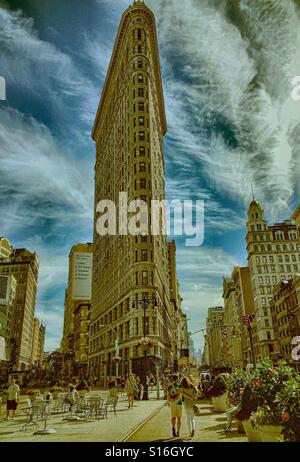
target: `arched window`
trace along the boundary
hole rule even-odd
[[[142,74],[139,74],[138,77],[138,83],[143,83],[144,79]]]
[[[142,61],[138,61],[138,67],[139,69],[143,68],[143,62]]]

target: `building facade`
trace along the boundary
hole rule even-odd
[[[225,358],[223,346],[224,313],[224,307],[219,306],[215,307],[209,307],[208,312],[206,323],[206,345],[205,349],[207,365],[211,368],[217,368],[224,367],[226,361]]]
[[[291,220],[270,226],[265,219],[264,212],[261,206],[257,201],[253,200],[250,205],[248,211],[248,220],[247,224],[248,232],[246,238],[247,245],[248,263],[251,276],[251,280],[255,310],[255,321],[252,326],[255,356],[257,361],[261,361],[265,357],[271,356],[274,350],[274,333],[269,305],[272,299],[272,294],[274,286],[282,280],[287,280],[292,279],[294,275],[298,273],[300,269],[300,241],[296,226]]]
[[[7,276],[14,276],[16,283],[15,301],[11,320],[10,343],[10,359],[12,363],[12,367],[17,371],[21,371],[29,369],[31,365],[32,347],[32,342],[34,326],[34,318],[36,302],[36,296],[39,265],[39,261],[37,255],[25,249],[12,249],[12,252],[8,255],[0,257],[0,275]],[[6,251],[8,247],[6,244]]]
[[[44,368],[45,362],[44,360],[45,356],[44,350],[45,346],[46,327],[47,326],[41,323],[40,322],[39,328],[38,347],[37,362],[38,360],[38,367],[42,369]]]
[[[243,316],[251,316],[251,319],[253,319],[255,314],[255,309],[251,282],[251,278],[250,271],[248,267],[234,267],[232,274],[232,278],[235,284],[235,297],[237,306],[237,310],[239,322],[238,330],[241,337],[242,351],[243,362],[243,366],[245,366],[253,361],[251,351],[250,336],[249,331],[250,328],[243,323]]]
[[[231,278],[224,278],[223,283],[224,314],[223,344],[225,363],[224,365],[231,368],[239,367],[243,366],[242,329],[241,317],[240,315],[237,302],[237,291],[235,281]]]
[[[89,342],[89,334],[90,312],[91,303],[81,303],[76,306],[74,313],[74,349],[75,367],[74,376],[86,376],[88,371],[88,364]]]
[[[182,300],[179,289],[179,282],[177,278],[176,267],[176,245],[174,240],[168,242],[168,262],[169,284],[170,290],[171,314],[172,331],[172,347],[173,371],[178,371],[180,363],[184,363],[184,358],[187,358],[188,340],[187,318],[184,314],[181,306]]]
[[[13,306],[14,306],[16,291],[16,285],[17,285],[15,277],[11,274],[9,275],[0,275],[0,316],[1,330],[7,346],[10,344],[10,337],[12,329]]]
[[[295,221],[296,226],[299,238],[300,236],[300,203],[296,208],[296,209],[293,214],[292,213],[291,219]]]
[[[72,247],[69,256],[69,263],[68,286],[65,292],[63,337],[61,343],[61,352],[67,355],[68,359],[65,364],[64,377],[76,375],[82,368],[84,362],[87,366],[87,356],[83,361],[83,357],[86,353],[84,345],[88,344],[89,326],[89,309],[91,301],[92,271],[93,247],[93,243],[78,243]]]
[[[0,237],[0,258],[9,258],[13,251],[13,248],[9,241],[5,238],[4,237]]]
[[[39,331],[40,323],[38,319],[36,318],[34,318],[34,324],[33,331],[32,344],[31,363],[32,365],[37,364],[38,360],[38,356],[39,338]]]
[[[276,347],[273,353],[273,359],[276,361],[283,359],[290,363],[292,362],[292,346],[294,338],[300,336],[300,325],[299,320],[300,306],[299,301],[300,276],[297,276],[293,279],[280,281],[274,288],[273,293],[273,297],[270,304],[274,334],[276,341]]]
[[[165,197],[164,174],[163,139],[167,131],[160,68],[158,45],[154,15],[144,2],[137,1],[125,11],[122,17],[103,90],[92,133],[96,146],[95,187],[94,250],[89,365],[91,375],[102,377],[108,367],[111,374],[117,370],[112,361],[116,353],[115,342],[117,336],[120,346],[119,354],[122,361],[118,364],[119,373],[127,373],[130,369],[141,376],[145,374],[144,352],[139,343],[142,337],[147,336],[155,346],[147,351],[147,370],[154,372],[157,364],[164,368],[173,366],[172,345],[172,308],[170,298],[168,271],[168,250],[166,234],[150,235],[151,213],[151,200],[163,201]],[[142,200],[148,207],[147,225],[142,228],[146,231],[135,236],[127,232],[127,226],[118,229],[127,204],[135,200]],[[116,206],[117,232],[100,235],[98,229],[100,215],[98,205],[101,200],[111,200]],[[122,206],[120,202],[120,192],[127,195]],[[164,217],[159,222],[164,225]]]

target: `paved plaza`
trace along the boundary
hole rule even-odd
[[[163,401],[156,400],[156,392],[151,392],[149,401],[135,401],[133,409],[128,410],[127,403],[127,396],[120,396],[117,408],[117,417],[110,411],[107,419],[69,422],[65,421],[62,416],[52,417],[48,419],[47,428],[55,429],[57,433],[46,435],[33,435],[35,427],[31,426],[23,432],[22,428],[26,421],[26,417],[22,409],[26,405],[22,403],[19,405],[15,420],[6,421],[6,408],[2,404],[2,414],[0,420],[0,442],[41,442],[45,441],[62,442],[115,442],[122,441],[136,428],[163,405]],[[105,398],[108,392],[101,391],[94,393]],[[39,427],[43,429],[45,423],[38,421]],[[21,401],[27,400],[25,396],[21,396]]]
[[[196,418],[196,431],[194,439],[189,438],[185,415],[183,412],[183,424],[180,438],[171,438],[170,411],[164,401],[156,399],[156,392],[151,392],[149,401],[135,401],[133,409],[129,410],[127,406],[127,399],[125,395],[119,398],[116,418],[111,411],[107,419],[69,422],[65,421],[62,416],[50,417],[47,423],[47,428],[54,429],[57,433],[46,435],[33,435],[35,429],[32,425],[25,431],[21,429],[26,422],[26,416],[22,410],[25,406],[24,402],[19,405],[15,421],[5,421],[6,410],[3,404],[0,419],[0,442],[42,442],[46,441],[59,442],[120,442],[124,441],[131,442],[177,442],[181,441],[186,442],[247,442],[245,434],[239,434],[236,430],[229,434],[224,434],[223,429],[226,422],[226,414],[213,414],[213,408],[209,401],[200,402],[201,415]],[[97,391],[98,396],[106,397],[106,391]],[[40,430],[44,426],[43,422],[39,421]],[[20,401],[25,401],[26,397],[22,396]]]
[[[180,438],[175,438],[171,437],[170,409],[166,404],[163,408],[128,439],[128,442],[215,442],[248,442],[247,438],[245,434],[239,434],[237,430],[237,425],[233,423],[233,432],[229,434],[225,434],[223,430],[226,424],[226,413],[213,413],[213,407],[209,401],[203,401],[199,403],[200,409],[200,416],[195,416],[196,426],[195,437],[190,439],[189,435],[185,413],[183,412],[181,434]]]

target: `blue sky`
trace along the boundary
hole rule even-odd
[[[166,189],[168,199],[203,199],[205,203],[205,242],[200,248],[185,247],[182,240],[177,240],[178,275],[186,312],[191,321],[190,328],[192,332],[204,327],[207,307],[222,303],[222,277],[229,275],[234,264],[246,264],[244,237],[247,206],[251,198],[251,180],[254,185],[256,197],[263,203],[268,219],[273,222],[288,217],[300,198],[300,103],[291,98],[292,78],[300,74],[300,7],[298,1],[284,0],[150,0],[146,3],[156,14],[168,127],[168,133],[165,139]],[[36,314],[47,324],[46,349],[59,347],[63,323],[64,290],[67,284],[68,254],[73,243],[92,241],[93,205],[93,171],[95,152],[90,133],[121,15],[130,2],[123,0],[27,0],[0,1],[0,75],[6,78],[8,100],[0,102],[0,235],[6,236],[14,245],[36,250],[41,261]],[[194,339],[196,347],[203,345],[203,336],[197,335]]]

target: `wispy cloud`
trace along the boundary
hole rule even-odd
[[[295,171],[299,171],[300,150],[299,146],[300,116],[299,108],[290,96],[292,78],[300,73],[300,28],[299,9],[293,0],[277,0],[273,2],[262,2],[258,0],[240,0],[234,4],[230,0],[210,1],[187,0],[182,3],[161,0],[149,3],[157,13],[159,34],[163,61],[166,66],[166,98],[171,139],[181,155],[178,162],[188,168],[195,161],[200,163],[211,187],[234,200],[246,204],[250,195],[250,181],[254,182],[257,194],[273,217],[282,212],[287,213],[289,202],[296,188],[297,182]]]
[[[17,90],[37,99],[45,104],[50,115],[66,120],[68,111],[72,114],[76,113],[78,119],[85,123],[92,124],[97,105],[98,89],[94,87],[93,82],[85,76],[79,67],[75,65],[71,57],[52,44],[40,38],[35,28],[33,19],[24,15],[22,11],[12,11],[0,6],[0,42],[1,50],[0,61],[1,73],[6,78],[8,86],[8,98],[10,94],[10,88],[14,86]],[[78,103],[74,104],[74,97]],[[71,99],[73,104],[69,104]]]
[[[1,178],[0,187],[1,214],[5,231],[9,233],[16,227],[29,226],[44,227],[46,233],[55,232],[64,228],[73,228],[74,224],[82,229],[92,222],[93,196],[93,190],[85,185],[92,184],[92,164],[83,160],[77,161],[66,151],[57,145],[49,130],[34,119],[25,117],[16,110],[0,110],[0,145]],[[47,228],[51,224],[51,229]]]

